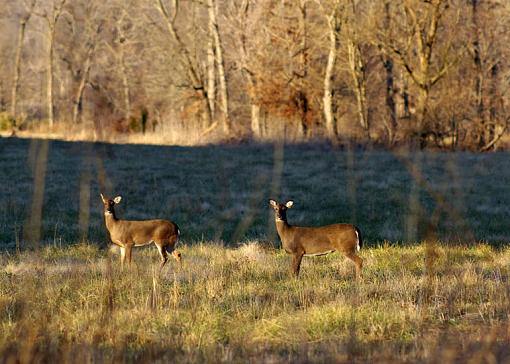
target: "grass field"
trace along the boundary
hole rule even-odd
[[[508,153],[479,154],[415,153],[335,149],[325,145],[172,147],[50,142],[39,140],[0,139],[0,248],[0,360],[124,362],[142,361],[223,362],[364,362],[508,362],[510,358],[510,330],[508,322],[510,295],[510,250],[507,246],[510,205],[510,159]],[[299,280],[289,275],[289,258],[279,248],[267,199],[294,199],[295,207],[288,212],[289,223],[315,225],[341,221],[357,223],[365,235],[364,280],[356,282],[352,264],[337,254],[304,260]],[[117,257],[107,253],[107,238],[103,225],[99,191],[124,196],[117,214],[126,218],[164,217],[176,221],[182,232],[183,268],[171,261],[159,275],[156,248],[136,249],[133,266],[121,271]]]

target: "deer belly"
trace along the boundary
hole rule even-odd
[[[306,254],[305,252],[304,256],[310,257],[311,256],[319,256],[326,255],[330,253],[334,252],[334,250],[326,250],[326,251],[314,253]]]
[[[135,247],[139,247],[148,245],[153,243],[153,240],[149,240],[151,241],[143,242],[135,242]]]

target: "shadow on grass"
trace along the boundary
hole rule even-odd
[[[5,249],[31,248],[30,242],[59,245],[87,240],[104,245],[108,241],[103,224],[99,193],[124,196],[119,209],[119,217],[129,219],[168,218],[180,225],[184,242],[212,240],[233,244],[250,239],[277,240],[273,218],[267,204],[268,198],[293,199],[297,205],[289,213],[289,223],[310,226],[339,222],[348,222],[358,224],[369,246],[389,241],[405,244],[428,239],[468,245],[482,240],[497,246],[507,241],[507,218],[510,213],[510,158],[507,152],[489,154],[424,152],[393,152],[355,148],[338,148],[319,143],[290,145],[270,144],[221,145],[193,147],[156,146],[54,141],[31,139],[1,138],[0,143],[0,182],[2,186],[0,197],[0,246]]]

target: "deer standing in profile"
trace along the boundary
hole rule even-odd
[[[286,211],[293,206],[293,201],[289,201],[283,204],[271,199],[269,202],[275,213],[275,218],[276,228],[284,249],[287,253],[292,255],[292,270],[296,277],[299,275],[300,267],[303,256],[316,256],[325,255],[337,251],[343,254],[355,263],[357,277],[361,279],[361,274],[363,259],[356,254],[362,246],[361,232],[357,227],[351,224],[335,224],[318,227],[301,227],[288,225]]]
[[[154,243],[157,248],[161,258],[161,269],[168,260],[167,252],[171,254],[181,264],[181,253],[175,250],[175,245],[178,240],[180,233],[177,225],[171,221],[159,219],[155,220],[143,220],[139,221],[118,219],[115,212],[115,205],[121,203],[121,196],[118,196],[113,199],[109,199],[100,194],[103,204],[105,223],[112,242],[120,247],[121,255],[121,263],[123,267],[125,262],[131,263],[131,256],[132,248],[147,245]]]

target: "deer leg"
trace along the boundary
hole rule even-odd
[[[292,262],[292,269],[295,276],[298,277],[300,269],[301,262],[303,257],[304,253],[296,253],[293,255]]]
[[[175,260],[179,263],[179,264],[182,269],[182,259],[181,254],[179,251],[175,250],[175,243],[176,245],[178,239],[178,235],[174,235],[176,236],[171,237],[168,245],[167,246],[167,252],[171,254]]]
[[[175,250],[173,252],[172,250],[172,255],[177,262],[179,262],[181,269],[182,267],[182,260],[181,253],[179,251]]]
[[[126,245],[125,250],[125,257],[129,265],[130,263],[131,265],[132,258],[132,254],[131,256],[132,250],[132,245]]]
[[[351,254],[346,254],[346,257],[350,259],[355,265],[356,269],[356,275],[358,279],[362,278],[362,273],[363,259],[355,254],[356,253],[349,253]]]
[[[165,246],[160,243],[156,243],[157,248],[161,258],[161,262],[160,269],[164,268],[163,267],[166,263],[168,259],[167,252]]]
[[[123,269],[124,265],[126,258],[126,249],[124,247],[120,247],[121,266]]]

